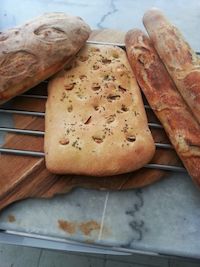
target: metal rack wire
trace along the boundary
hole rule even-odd
[[[22,156],[44,157],[45,156],[44,152],[32,151],[28,150],[16,149],[0,147],[0,153],[11,154]],[[44,137],[45,132],[43,131],[34,130],[22,129],[10,127],[0,127],[0,131],[3,132],[18,134],[36,136],[40,137]],[[40,112],[25,110],[12,109],[4,108],[0,108],[0,114],[12,114],[32,116],[40,117],[44,118],[45,114],[44,112]],[[186,172],[185,168],[178,166],[173,166],[157,164],[148,164],[144,166],[147,168],[165,170],[169,171]],[[47,96],[43,95],[25,94],[18,96],[19,97],[35,98],[40,99],[47,99]],[[169,149],[173,149],[172,145],[168,143],[165,144],[161,143],[155,143],[156,147],[156,148]],[[149,127],[152,128],[162,129],[163,128],[161,124],[156,123],[152,122],[148,122]],[[147,110],[151,109],[149,105],[145,105],[145,109]]]
[[[45,153],[41,151],[42,152],[35,151],[16,149],[1,147],[0,148],[0,153],[11,154],[22,156],[44,157]],[[4,132],[18,134],[36,136],[40,137],[44,137],[44,131],[21,129],[9,127],[0,127],[0,132]],[[44,112],[40,112],[25,110],[12,109],[0,107],[0,114],[10,114],[15,115],[13,114],[30,116],[43,117],[44,119],[45,114]],[[170,171],[183,172],[187,172],[185,168],[184,167],[167,165],[161,164],[147,164],[143,167],[163,170]],[[19,97],[24,98],[43,99],[47,99],[47,95],[27,94],[23,94],[16,97]],[[88,41],[88,43],[97,44],[101,44],[105,45],[106,44],[118,46],[122,48],[126,48],[124,44],[116,43],[110,43],[100,42]],[[155,142],[156,148],[169,149],[173,149],[172,145],[168,143],[162,144],[164,143],[156,143]],[[161,124],[152,122],[148,122],[149,127],[152,128],[163,129],[163,126]],[[145,109],[147,110],[151,110],[151,107],[149,105],[145,105]],[[43,83],[47,83],[47,81],[43,81]],[[198,55],[200,55],[200,52],[197,52]]]

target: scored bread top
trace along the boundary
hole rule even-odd
[[[38,84],[42,81],[50,77],[62,69],[65,64],[76,54],[85,43],[89,36],[91,30],[87,24],[79,17],[72,16],[61,12],[55,12],[51,13],[47,13],[32,20],[23,25],[16,28],[10,29],[4,32],[0,32],[0,105],[17,95],[22,93]]]
[[[148,127],[147,120],[139,88],[131,70],[124,51],[118,47],[98,45],[86,45],[79,53],[71,63],[71,66],[57,74],[55,78],[50,81],[48,88],[48,98],[46,106],[45,133],[45,152],[47,168],[52,172],[61,174],[68,173],[99,176],[112,175],[133,171],[141,167],[150,161],[155,151],[155,147],[152,136]]]
[[[153,44],[162,61],[167,69],[175,84],[178,90],[187,104],[190,108],[194,116],[200,124],[200,58],[193,50],[182,35],[178,28],[175,27],[165,16],[159,9],[149,9],[144,15],[143,19],[144,25]]]

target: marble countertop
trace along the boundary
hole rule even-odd
[[[68,194],[55,197],[49,200],[31,199],[17,203],[4,210],[0,215],[0,229],[6,229],[38,234],[100,244],[157,253],[200,258],[200,194],[187,175],[181,175],[177,173],[173,173],[165,179],[155,184],[139,190],[132,190],[121,192],[113,192],[77,189]],[[71,1],[57,0],[1,0],[0,19],[0,30],[21,24],[25,21],[42,13],[52,11],[61,11],[80,16],[94,29],[99,28],[112,28],[126,31],[134,27],[143,28],[141,20],[143,13],[152,6],[160,7],[181,30],[194,49],[200,52],[200,35],[196,31],[200,22],[200,2],[196,0],[190,1],[190,6],[186,0],[173,2],[167,1],[136,1],[130,0],[124,1],[120,0],[102,1],[95,0],[90,2],[82,0]],[[6,123],[10,124],[11,119],[7,116]]]
[[[45,12],[61,11],[82,17],[93,29],[100,28],[111,28],[126,31],[134,27],[134,28],[138,27],[144,29],[142,22],[142,17],[145,11],[150,8],[155,6],[162,9],[172,22],[178,26],[191,45],[196,50],[200,50],[200,35],[197,31],[200,23],[200,2],[197,0],[190,0],[189,5],[187,0],[178,1],[156,0],[125,0],[127,1],[119,0],[95,0],[91,1],[81,0],[8,0],[1,0],[0,7],[0,30],[12,27],[22,23]]]

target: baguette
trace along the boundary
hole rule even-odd
[[[198,186],[200,186],[200,126],[193,116],[190,110],[181,96],[154,48],[148,37],[140,30],[131,30],[126,34],[125,41],[128,58],[137,80],[149,103],[158,118],[161,122],[175,149],[182,161],[188,172]]]
[[[90,28],[81,18],[68,15],[61,13],[50,13],[39,17],[31,21],[20,27],[8,30],[4,33],[0,33],[0,104],[25,91],[41,82],[60,70],[78,51],[82,47],[89,36],[90,32]]]
[[[172,25],[163,14],[158,9],[152,9],[144,14],[143,20],[144,24],[156,50],[166,67],[170,75],[176,84],[177,88],[188,105],[191,109],[194,115],[200,124],[200,59],[185,40],[177,28]]]

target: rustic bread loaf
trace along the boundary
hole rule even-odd
[[[188,105],[191,109],[194,115],[200,124],[200,59],[184,39],[178,29],[174,27],[158,9],[152,9],[145,13],[143,20],[144,24],[156,50],[160,57],[164,63],[170,75],[176,84],[177,88]]]
[[[8,30],[0,35],[0,103],[2,103],[34,86],[60,70],[78,51],[83,45],[89,36],[90,32],[90,28],[81,18],[68,15],[61,13],[50,13],[39,17],[31,21],[20,27]]]
[[[63,174],[68,173],[99,176],[113,175],[132,171],[138,169],[150,161],[155,151],[155,147],[152,136],[147,124],[147,120],[140,92],[134,76],[128,63],[125,52],[120,48],[109,46],[97,46],[87,45],[75,58],[72,64],[71,69],[58,73],[56,78],[50,81],[48,88],[48,98],[46,106],[45,131],[45,144],[46,166],[51,172]]]
[[[137,80],[147,99],[153,110],[161,122],[173,145],[186,168],[197,185],[200,186],[200,126],[193,116],[190,110],[181,96],[163,64],[152,45],[148,37],[140,30],[131,30],[126,35],[125,42],[129,61],[135,74]]]

